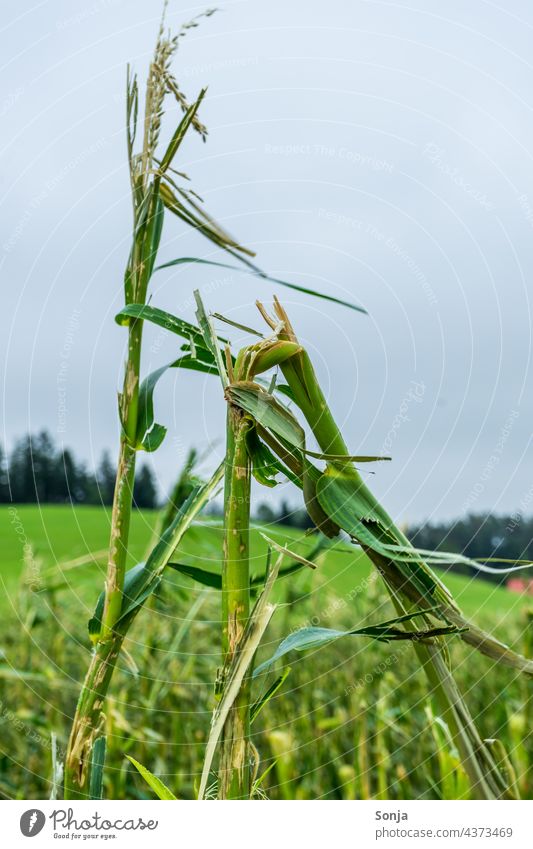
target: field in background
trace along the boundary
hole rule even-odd
[[[453,797],[464,793],[464,777],[440,719],[432,715],[423,680],[408,645],[371,643],[350,638],[315,652],[288,656],[291,672],[283,687],[284,699],[274,698],[254,723],[254,740],[261,757],[258,775],[275,762],[259,789],[272,798],[382,798]],[[0,514],[3,554],[0,611],[4,624],[0,646],[0,792],[4,797],[37,798],[50,795],[51,734],[56,733],[60,751],[65,745],[80,680],[85,671],[89,649],[86,624],[103,581],[110,514],[100,507],[3,507]],[[127,651],[113,684],[107,715],[109,749],[105,788],[108,798],[142,798],[149,792],[123,756],[127,752],[163,777],[179,797],[193,798],[213,702],[213,684],[219,659],[212,651],[219,625],[218,595],[169,570],[160,593],[139,616],[126,645]],[[340,628],[380,621],[393,615],[387,597],[364,555],[342,543],[325,555],[316,573],[306,570],[278,586],[280,606],[266,635],[272,651],[279,640],[303,624]],[[459,680],[468,691],[468,701],[486,736],[500,738],[511,755],[524,795],[532,797],[530,771],[533,754],[520,738],[531,724],[531,685],[515,681],[512,672],[499,670],[452,639],[449,644]],[[523,649],[525,610],[532,601],[480,580],[447,575],[445,580],[466,613],[491,628],[501,638]],[[182,562],[214,571],[220,568],[221,531],[209,518],[189,531],[178,557]],[[156,513],[134,513],[131,541],[131,565],[144,557]],[[304,554],[313,544],[303,533],[276,526],[267,533]],[[252,572],[262,573],[266,543],[254,531]],[[99,551],[94,560],[63,569],[62,563]],[[256,697],[274,681],[274,673],[254,686]]]

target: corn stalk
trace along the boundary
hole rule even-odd
[[[192,127],[205,139],[206,131],[197,114],[205,89],[191,106],[187,102],[170,71],[170,64],[179,42],[196,20],[184,25],[175,37],[167,36],[162,19],[154,55],[149,69],[142,126],[142,148],[139,154],[134,152],[138,113],[138,87],[136,77],[127,74],[127,145],[133,209],[133,231],[132,244],[124,278],[125,311],[134,304],[144,307],[160,243],[165,208],[206,237],[217,247],[231,250],[234,256],[249,252],[233,240],[200,206],[194,193],[177,183],[175,179],[187,177],[172,169],[172,162],[188,130]],[[132,619],[123,615],[130,604],[126,591],[127,574],[126,570],[136,459],[138,450],[155,451],[162,442],[167,430],[153,420],[153,388],[158,376],[151,375],[144,383],[140,382],[143,318],[140,314],[124,314],[120,323],[128,328],[128,343],[122,390],[119,396],[119,413],[121,432],[112,514],[106,581],[101,614],[91,620],[91,635],[95,646],[79,698],[66,755],[64,788],[65,798],[87,797],[90,783],[91,759],[94,742],[101,735],[104,719],[103,708],[107,691],[126,631]],[[174,96],[184,114],[162,156],[157,155],[164,99],[168,93]],[[179,514],[168,528],[174,528],[179,521]]]
[[[246,441],[251,422],[238,408],[230,405],[227,412],[227,433],[224,506],[224,540],[222,582],[222,624],[223,678],[234,660],[250,615],[250,585],[249,538],[251,473]],[[250,693],[249,678],[241,686],[224,724],[219,771],[219,797],[223,799],[230,798],[248,798],[250,794],[250,771],[248,742],[250,727]]]
[[[185,533],[219,487],[223,479],[224,467],[222,463],[207,483],[196,488],[181,507],[144,564],[140,564],[126,573],[121,613],[115,623],[111,639],[102,640],[100,636],[105,606],[105,593],[101,594],[89,625],[95,644],[86,678],[78,701],[76,718],[71,731],[65,764],[64,796],[68,799],[88,797],[94,744],[103,734],[104,717],[103,707],[109,685],[123,641],[145,602],[160,584],[163,573]]]

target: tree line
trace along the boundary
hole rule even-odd
[[[116,470],[108,451],[104,451],[96,470],[89,470],[84,462],[78,460],[70,449],[57,447],[48,431],[44,430],[35,435],[27,435],[16,442],[8,457],[0,445],[0,503],[71,503],[94,505],[112,505]],[[491,557],[533,560],[533,518],[520,515],[496,515],[484,513],[468,515],[451,521],[426,523],[409,527],[406,532],[417,548],[465,554],[476,561]],[[264,503],[257,508],[256,519],[265,524],[277,524],[304,529],[312,528],[312,523],[303,507],[294,509],[284,500],[277,506]],[[154,475],[148,465],[144,464],[137,469],[134,490],[134,500],[137,507],[146,509],[158,507],[158,490]],[[505,583],[508,575],[480,573],[472,567],[462,564],[455,564],[450,568],[460,573],[479,576],[497,583]],[[197,452],[191,452],[191,462],[186,463],[178,485],[190,476],[191,484],[197,481],[192,474]],[[217,515],[220,508],[213,504],[209,512]],[[521,576],[527,578],[529,573],[525,569]]]
[[[100,505],[112,505],[116,470],[108,451],[104,451],[96,470],[89,470],[85,463],[78,460],[70,449],[57,447],[48,431],[44,430],[34,435],[29,434],[17,440],[8,456],[0,445],[0,503],[70,503]],[[145,463],[137,470],[134,488],[134,500],[138,508],[154,508],[158,506],[158,492],[155,478],[150,468]]]
[[[496,515],[489,513],[479,513],[446,522],[426,523],[409,529],[408,536],[416,547],[436,551],[444,551],[463,554],[470,558],[483,562],[486,558],[500,558],[510,560],[533,560],[533,518],[517,513],[510,515]],[[504,568],[513,564],[493,563],[488,565],[501,570],[499,574],[489,574],[464,564],[454,564],[451,568],[455,571],[463,574],[479,576],[495,583],[506,583],[509,579],[509,574],[504,574]],[[513,574],[527,580],[531,575],[531,570],[526,568]]]

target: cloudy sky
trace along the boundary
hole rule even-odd
[[[353,452],[393,454],[393,463],[379,466],[372,483],[392,513],[404,521],[460,515],[466,510],[533,511],[533,477],[530,282],[533,270],[533,96],[531,53],[533,10],[528,2],[412,2],[240,0],[228,3],[183,40],[173,70],[191,99],[204,84],[210,86],[201,116],[210,129],[206,145],[193,135],[180,151],[179,168],[188,173],[210,212],[257,254],[259,264],[273,274],[365,305],[367,317],[244,276],[204,269],[157,272],[152,285],[153,304],[192,319],[192,289],[199,286],[210,309],[258,326],[253,302],[279,293],[308,349]],[[160,3],[137,0],[50,0],[36,3],[4,0],[2,22],[0,265],[3,292],[1,314],[3,443],[11,446],[16,435],[46,427],[91,465],[117,441],[116,391],[120,381],[126,332],[112,321],[122,302],[122,274],[129,247],[131,217],[124,134],[124,86],[127,61],[144,76],[158,26]],[[162,490],[167,490],[188,446],[215,444],[207,466],[223,454],[224,404],[216,380],[183,373],[165,377],[156,393],[157,417],[169,427],[168,439],[152,459]],[[211,246],[167,215],[160,259],[189,255],[217,258]],[[173,359],[177,340],[147,328],[143,367],[146,371]],[[173,29],[203,8],[171,0],[168,19]],[[296,505],[298,495],[287,486],[280,491]],[[169,131],[179,115],[170,102]]]

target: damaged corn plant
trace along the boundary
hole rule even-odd
[[[236,257],[253,256],[252,252],[237,243],[204,209],[201,199],[190,187],[188,176],[174,167],[183,139],[192,131],[205,141],[207,132],[197,113],[205,95],[205,88],[192,103],[187,100],[171,71],[171,63],[182,38],[198,24],[201,17],[210,17],[213,12],[209,10],[186,24],[173,37],[165,28],[165,5],[160,30],[147,76],[142,117],[139,108],[140,92],[137,78],[128,68],[126,96],[126,135],[132,206],[132,230],[131,247],[124,274],[124,311],[119,322],[127,329],[127,350],[122,389],[117,400],[121,430],[105,587],[89,625],[93,648],[89,666],[80,694],[71,730],[64,766],[64,795],[66,799],[98,796],[105,748],[103,735],[105,699],[125,636],[147,597],[156,589],[165,566],[186,529],[217,487],[222,477],[222,468],[208,482],[192,491],[180,510],[167,510],[167,525],[145,563],[126,572],[126,567],[136,461],[138,451],[154,452],[165,438],[166,429],[153,419],[153,387],[165,368],[141,380],[142,322],[130,306],[144,306],[149,298],[149,285],[155,271],[165,215],[169,213],[208,239],[210,243]],[[163,115],[168,101],[174,102],[182,115],[167,145],[161,139]],[[190,260],[180,258],[176,264]]]
[[[88,626],[93,649],[76,708],[64,764],[63,789],[65,799],[101,798],[106,748],[106,698],[131,625],[170,568],[220,593],[220,666],[214,683],[215,705],[197,792],[198,798],[245,799],[258,797],[267,770],[253,741],[253,722],[274,695],[281,693],[289,669],[271,679],[272,671],[290,652],[313,650],[344,639],[410,643],[427,682],[427,692],[461,759],[472,799],[517,798],[517,791],[509,758],[498,740],[483,740],[455,679],[448,651],[449,640],[460,640],[502,665],[531,677],[533,664],[467,620],[432,567],[469,559],[415,549],[366,486],[359,466],[390,459],[351,453],[329,407],[310,360],[280,302],[276,299],[271,313],[258,303],[263,331],[237,325],[220,314],[210,315],[196,292],[196,325],[150,304],[150,282],[154,274],[176,266],[218,267],[252,275],[363,313],[362,307],[269,276],[253,262],[254,253],[240,244],[209,215],[177,162],[184,137],[195,132],[204,142],[208,131],[198,116],[205,89],[189,104],[170,68],[181,38],[200,21],[195,18],[174,36],[166,31],[163,18],[147,79],[142,111],[137,76],[127,72],[127,148],[133,213],[131,247],[124,274],[124,305],[115,319],[127,334],[127,350],[118,408],[121,431],[105,585]],[[154,416],[154,391],[161,377],[177,368],[215,376],[227,405],[225,459],[206,482],[197,481],[178,499],[185,486],[180,478],[162,516],[145,562],[126,570],[137,452],[156,452],[167,432]],[[356,621],[350,629],[304,628],[287,635],[270,658],[255,666],[255,658],[275,611],[276,584],[303,569],[316,569],[321,553],[343,536],[365,553],[381,576],[395,610],[395,618],[363,628]],[[261,575],[252,574],[250,562],[251,484],[273,487],[282,475],[300,490],[317,539],[305,558],[266,536],[267,556]],[[176,554],[184,535],[223,486],[223,553],[221,574],[183,565]],[[182,257],[157,265],[164,221],[169,216],[188,226],[224,254],[222,260]],[[181,337],[175,360],[142,377],[142,335],[145,321]],[[181,117],[166,145],[161,139],[164,111],[169,100],[176,104]],[[171,790],[133,758],[129,759],[160,798],[175,798]],[[227,337],[229,327],[254,336],[254,341],[235,352]],[[307,432],[314,436],[320,451],[307,449]]]
[[[251,740],[251,726],[259,711],[282,686],[289,670],[282,672],[254,702],[253,687],[289,652],[316,649],[341,639],[357,637],[385,642],[410,641],[427,685],[427,692],[459,755],[469,786],[470,799],[517,799],[516,783],[509,757],[497,739],[483,739],[454,677],[447,646],[449,639],[459,639],[500,664],[531,677],[533,663],[468,620],[432,567],[459,561],[474,563],[465,557],[414,548],[364,483],[360,466],[391,458],[351,454],[329,407],[309,357],[297,337],[287,313],[276,297],[271,314],[258,302],[258,310],[268,329],[263,333],[238,325],[218,314],[208,315],[197,292],[197,327],[185,355],[199,372],[218,375],[227,406],[224,476],[224,549],[221,575],[171,562],[172,566],[200,583],[221,591],[221,664],[215,685],[216,703],[197,798],[253,799],[262,780],[260,755]],[[342,535],[366,554],[383,580],[397,616],[378,625],[341,631],[319,627],[303,628],[287,636],[271,657],[254,669],[255,654],[276,607],[269,600],[277,578],[305,568],[315,568],[314,555]],[[303,557],[265,536],[269,549],[263,575],[250,575],[250,506],[252,477],[265,486],[274,486],[280,473],[298,487],[320,540],[315,550]],[[218,320],[261,338],[234,354],[227,340],[214,329]],[[139,306],[140,315],[187,337],[177,318]],[[321,450],[312,452],[306,445],[306,431],[312,432]],[[213,768],[218,748],[218,769]]]
[[[126,635],[147,598],[158,588],[163,572],[188,527],[216,491],[223,478],[223,466],[216,470],[209,481],[195,486],[178,510],[170,499],[146,562],[126,571],[137,452],[156,452],[166,435],[166,428],[154,419],[153,388],[168,369],[216,370],[213,350],[207,347],[200,328],[148,306],[150,282],[154,273],[170,267],[207,264],[205,260],[182,256],[157,266],[165,215],[170,214],[208,240],[210,244],[239,262],[236,266],[221,261],[207,263],[273,280],[251,261],[255,253],[239,243],[208,214],[199,195],[191,188],[188,175],[175,167],[184,138],[194,132],[205,142],[208,131],[198,115],[206,90],[202,89],[193,103],[188,101],[171,70],[172,60],[184,35],[215,11],[210,9],[186,24],[173,36],[165,27],[166,2],[154,54],[148,70],[142,113],[139,108],[140,94],[137,77],[128,68],[126,92],[126,136],[132,207],[131,247],[124,274],[124,306],[116,320],[127,332],[127,349],[122,389],[117,400],[121,429],[105,586],[88,627],[93,647],[89,666],[79,696],[63,767],[63,790],[65,799],[92,798],[100,796],[105,752],[105,700]],[[145,319],[182,335],[187,341],[176,360],[141,379],[142,332]],[[166,145],[161,140],[163,119],[167,102],[172,101],[182,116]],[[275,279],[276,283],[310,294],[315,294],[303,287]]]

